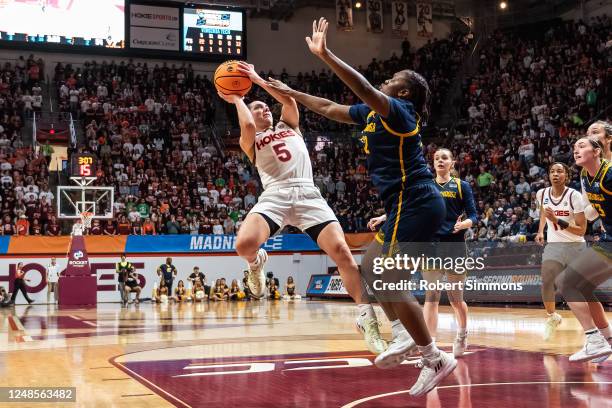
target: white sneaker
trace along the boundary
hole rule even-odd
[[[458,357],[463,356],[467,348],[467,334],[463,336],[458,335],[455,339],[453,343],[453,353],[454,357]]]
[[[264,266],[268,258],[267,252],[261,247],[257,252],[258,266],[255,270],[251,269],[250,265],[248,266],[247,285],[250,291],[252,296],[257,299],[261,299],[265,294],[266,287],[265,283]]]
[[[543,337],[544,341],[549,341],[552,336],[555,332],[557,328],[561,323],[562,319],[561,315],[556,312],[546,318],[544,333]]]
[[[422,359],[423,368],[416,382],[409,391],[410,395],[417,397],[427,393],[433,389],[457,367],[457,361],[451,354],[440,351],[439,357],[432,359]]]
[[[387,344],[385,340],[381,337],[379,330],[379,322],[375,318],[360,316],[356,320],[356,325],[359,331],[364,335],[364,339],[366,343],[368,350],[374,354],[378,355],[383,352],[387,349]]]
[[[385,369],[389,369],[400,365],[411,353],[417,346],[407,331],[404,330],[390,342],[387,349],[376,357],[375,364],[378,368]]]
[[[611,355],[607,355],[605,356],[599,357],[592,360],[590,361],[593,363],[602,363],[606,361],[609,357]],[[608,338],[607,340],[609,345],[612,347],[612,338]]]
[[[588,335],[583,348],[569,357],[569,361],[574,362],[583,362],[604,357],[608,357],[612,352],[612,348],[608,342],[601,333],[595,333],[597,334]]]

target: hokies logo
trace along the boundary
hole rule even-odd
[[[115,272],[116,264],[112,262],[105,262],[101,263],[91,263],[90,266],[92,275],[96,275],[98,280],[97,291],[117,291],[117,277]],[[32,262],[24,265],[26,291],[29,293],[37,293],[42,291],[46,291],[47,282],[46,277],[46,269],[43,264]],[[14,289],[14,283],[17,263],[10,263],[8,270],[8,275],[0,274],[0,286],[4,286],[11,293]],[[134,262],[132,264],[136,270],[144,270],[145,265],[144,262]],[[146,277],[139,273],[138,276],[140,287],[146,287]],[[65,269],[61,271],[60,276],[65,276]]]

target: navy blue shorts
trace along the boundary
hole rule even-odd
[[[387,212],[387,219],[381,228],[376,238],[384,247],[388,251],[392,243],[428,243],[434,241],[436,233],[439,229],[446,215],[446,210],[444,200],[435,185],[431,182],[409,187],[388,197],[385,203],[385,208]]]

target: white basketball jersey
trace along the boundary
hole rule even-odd
[[[82,236],[83,234],[84,229],[83,224],[79,223],[75,223],[72,227],[72,234],[70,235],[77,236]]]
[[[313,185],[312,166],[307,148],[299,130],[290,128],[285,122],[280,121],[274,128],[256,134],[254,147],[255,155],[255,164],[258,170],[264,189],[272,186],[305,185]]]
[[[554,198],[552,195],[552,187],[547,187],[538,191],[536,196],[538,207],[551,208],[554,212],[556,217],[569,223],[574,220],[576,213],[583,213],[585,207],[580,193],[574,189],[566,187],[561,197]],[[585,242],[584,237],[571,233],[566,230],[561,229],[556,225],[546,218],[547,226],[547,242]]]

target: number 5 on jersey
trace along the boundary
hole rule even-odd
[[[289,161],[292,157],[290,151],[285,148],[286,144],[284,142],[273,145],[272,147],[277,156],[280,161],[285,162]]]

